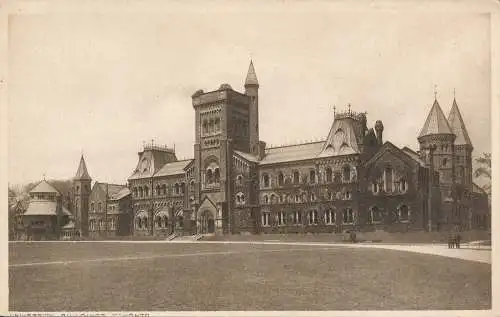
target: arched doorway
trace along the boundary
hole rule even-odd
[[[215,232],[215,222],[214,218],[212,214],[209,210],[203,210],[199,218],[200,220],[200,231],[202,231],[198,233],[205,234],[210,234]]]

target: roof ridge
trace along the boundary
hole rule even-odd
[[[300,145],[313,144],[325,142],[327,140],[318,140],[320,141],[307,142],[292,144],[283,145],[277,146],[267,147],[266,150],[271,149],[283,148],[296,146]]]

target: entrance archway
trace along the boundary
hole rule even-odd
[[[205,234],[210,234],[215,232],[215,220],[212,214],[209,210],[204,210],[201,214],[199,218],[200,220],[200,231],[202,231],[198,233]]]

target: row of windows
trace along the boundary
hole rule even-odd
[[[132,191],[133,191],[133,196],[136,197],[148,197],[149,195],[149,189],[148,185],[143,187],[134,187]],[[173,187],[172,188],[172,194],[177,195],[179,195],[184,194],[185,190],[185,184],[186,183],[183,182],[179,183],[175,183]],[[166,184],[162,184],[164,185],[157,185],[155,188],[155,192],[156,196],[167,195],[167,193],[168,189]],[[194,190],[194,181],[190,181],[190,190]]]
[[[295,225],[303,224],[302,219],[302,212],[296,211],[289,213],[281,211],[274,215],[275,223],[279,226],[290,224]],[[376,206],[374,206],[369,209],[369,217],[370,223],[375,224],[383,222],[385,217],[384,213]],[[409,221],[410,213],[409,208],[405,205],[401,205],[394,214],[398,221],[403,222]],[[346,208],[342,210],[341,217],[342,224],[353,224],[354,222],[355,214],[351,208]],[[330,209],[323,212],[322,216],[324,224],[331,225],[336,224],[336,212],[334,209]],[[320,215],[317,210],[309,210],[306,214],[308,225],[315,225],[319,224]],[[271,226],[271,212],[267,211],[268,212],[263,212],[261,220],[263,226]]]
[[[89,227],[91,231],[99,231],[106,230],[105,225],[105,223],[103,219],[99,219],[99,220],[97,223],[95,219],[91,219],[89,222]],[[115,230],[117,229],[117,225],[115,219],[112,218],[108,220],[108,230]]]
[[[288,213],[283,211],[279,211],[275,216],[275,223],[279,226],[283,226],[289,224],[296,225],[300,225],[304,223],[302,217],[303,213],[299,211]],[[307,219],[307,224],[311,225],[315,225],[319,224],[320,217],[317,210],[309,210],[305,215]],[[335,210],[331,209],[323,212],[323,223],[329,225],[335,224],[336,220],[336,214]],[[350,224],[354,222],[354,213],[351,208],[347,208],[342,211],[342,219],[344,224]],[[263,226],[271,226],[271,212],[263,212],[261,220]]]
[[[215,133],[220,131],[220,118],[217,118],[213,119],[204,119],[202,124],[202,128],[203,134]]]
[[[154,224],[156,228],[167,228],[168,226],[169,221],[168,216],[164,215],[163,216],[159,216],[155,217],[155,219]],[[145,216],[143,217],[136,217],[135,221],[135,225],[137,229],[148,229],[148,221],[149,217]],[[181,227],[183,226],[183,218],[184,217],[181,216],[177,217],[177,225]]]
[[[273,194],[269,195],[263,195],[262,200],[263,204],[288,203],[304,203],[308,201],[307,196],[304,192],[303,194],[289,195],[288,194],[278,195]],[[332,192],[328,192],[326,198],[329,200],[352,200],[352,195],[350,191],[345,191],[343,192],[337,192],[337,194]],[[309,201],[312,202],[319,200],[315,193],[309,193]]]
[[[351,166],[345,165],[342,169],[342,171],[333,171],[332,168],[328,167],[325,170],[325,182],[329,183],[334,182],[340,183],[341,182],[349,182],[355,180],[355,172]],[[291,182],[294,184],[299,184],[301,181],[300,173],[297,171],[293,171],[291,178],[287,178],[283,172],[279,172],[276,178],[276,182],[278,186],[283,186]],[[307,180],[310,184],[314,184],[319,182],[319,178],[315,169],[310,169]],[[268,188],[271,184],[271,176],[267,173],[262,173],[262,181],[263,187]],[[302,179],[303,182],[306,179]]]

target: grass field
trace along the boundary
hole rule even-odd
[[[439,310],[491,309],[491,265],[437,256],[378,249],[355,249],[336,246],[327,247],[313,246],[226,244],[112,243],[14,243],[9,245],[9,305],[11,311],[87,311],[238,310],[399,310],[428,309]]]

